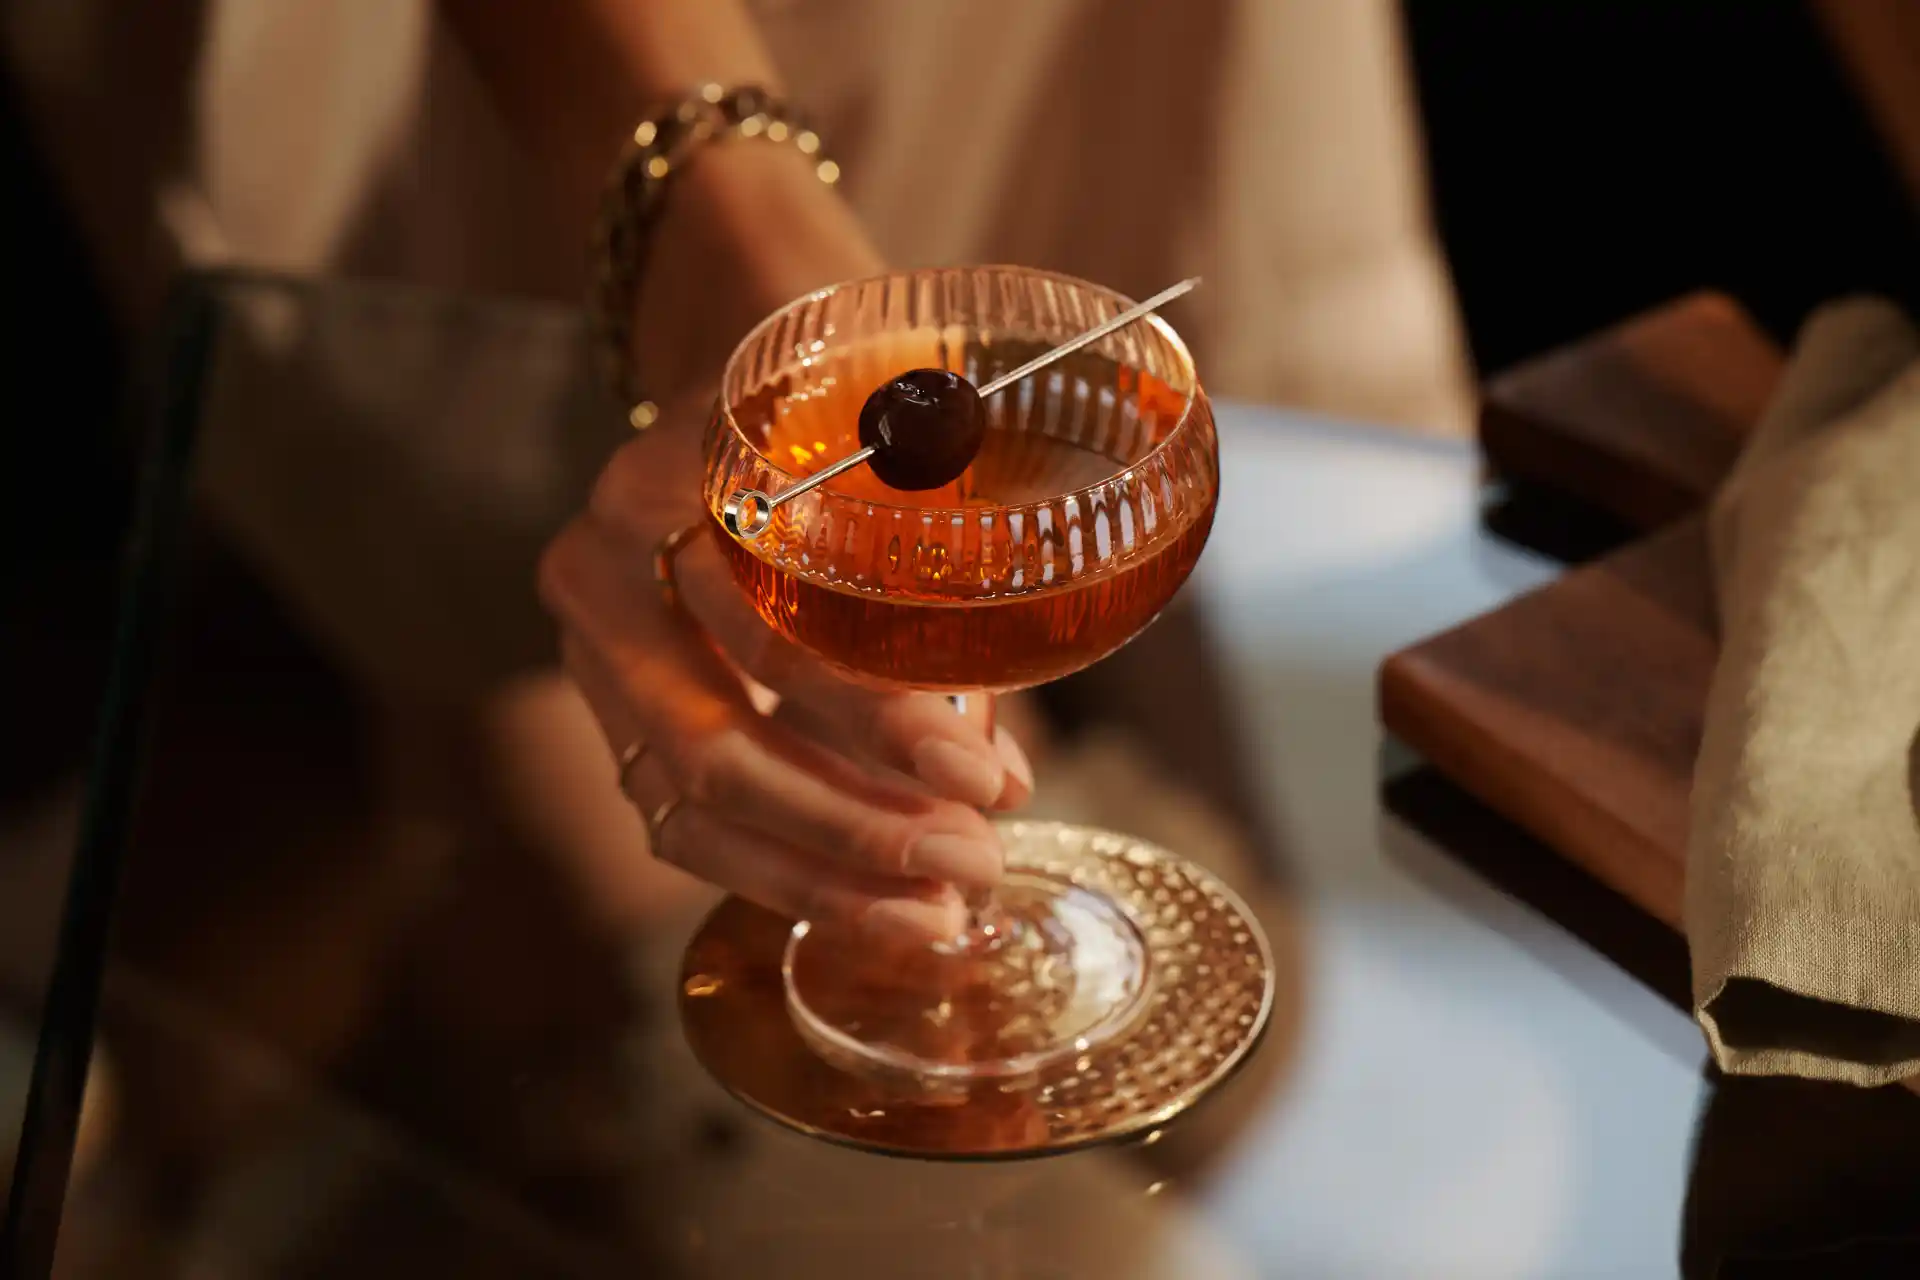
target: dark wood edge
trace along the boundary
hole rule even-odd
[[[1545,440],[1538,420],[1492,397],[1482,403],[1479,419],[1479,441],[1490,470],[1500,479],[1533,486],[1599,509],[1641,532],[1656,530],[1694,511],[1704,496],[1676,480],[1651,471],[1596,442],[1569,434]]]
[[[1488,379],[1482,391],[1479,430],[1483,454],[1496,477],[1566,494],[1647,532],[1697,510],[1737,455],[1737,441],[1752,424],[1785,363],[1779,348],[1733,298],[1716,291],[1701,289],[1568,345],[1545,353]],[[1624,402],[1657,402],[1668,429],[1683,432],[1671,455],[1662,457],[1664,441],[1598,420],[1601,414],[1631,411],[1620,406],[1583,404],[1598,375],[1610,375],[1622,384]],[[1725,391],[1733,403],[1722,403],[1714,374],[1733,383]]]
[[[1663,874],[1669,863],[1664,850],[1653,847],[1612,813],[1564,782],[1546,763],[1528,758],[1524,748],[1498,737],[1481,724],[1461,719],[1456,709],[1438,704],[1433,695],[1452,678],[1430,666],[1418,649],[1392,654],[1380,667],[1377,683],[1379,714],[1384,727],[1476,799],[1505,816],[1535,838],[1610,885],[1646,913],[1677,930],[1681,925],[1672,908],[1684,895],[1678,868]],[[1601,844],[1618,855],[1610,858],[1585,833],[1598,829],[1609,833]],[[1537,779],[1533,785],[1519,787],[1509,780],[1525,775]]]

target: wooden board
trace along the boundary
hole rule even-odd
[[[1491,469],[1502,477],[1567,493],[1642,530],[1656,529],[1696,509],[1725,475],[1771,394],[1782,364],[1779,349],[1735,303],[1718,293],[1697,293],[1495,377],[1484,389],[1480,426],[1481,444]]]
[[[1672,525],[1489,613],[1391,656],[1380,671],[1380,713],[1386,728],[1459,785],[1658,919],[1678,928],[1681,910],[1689,783],[1716,646],[1703,524],[1694,511],[1724,473],[1778,378],[1781,355],[1731,303],[1712,295],[1697,295],[1525,366],[1489,384],[1483,420],[1489,459],[1498,472],[1556,488],[1644,528]]]
[[[1466,790],[1660,920],[1678,928],[1682,895],[1688,787],[1715,650],[1704,539],[1698,517],[1584,567],[1491,613],[1391,656],[1380,675],[1380,713],[1387,729]]]
[[[1704,520],[1697,510],[1738,452],[1726,450],[1758,415],[1780,372],[1779,351],[1750,349],[1739,313],[1687,300],[1559,353],[1490,385],[1483,417],[1505,422],[1508,476],[1525,475],[1645,527],[1665,512],[1677,522],[1490,612],[1388,657],[1379,675],[1380,714],[1387,729],[1460,788],[1677,934],[1681,930],[1690,784],[1717,647]],[[1641,973],[1657,991],[1677,991],[1686,975]],[[1715,370],[1743,385],[1708,388],[1703,379]],[[1618,901],[1570,908],[1605,915]],[[1726,415],[1739,404],[1751,410],[1745,425]],[[1711,362],[1697,357],[1703,348],[1721,352]],[[1920,1094],[1920,1074],[1903,1083]]]

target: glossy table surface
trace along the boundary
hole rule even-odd
[[[352,1051],[302,1055],[351,1020],[307,987],[247,991],[248,946],[267,952],[341,910],[319,872],[294,895],[311,907],[266,921],[223,890],[225,872],[194,882],[163,916],[202,915],[190,932],[243,958],[193,982],[159,961],[137,901],[128,901],[106,985],[104,1039],[129,1122],[73,1190],[61,1252],[73,1275],[201,1275],[1180,1277],[1637,1277],[1675,1274],[1703,1084],[1701,1039],[1681,1011],[1383,808],[1373,674],[1385,653],[1549,578],[1557,566],[1486,533],[1474,451],[1262,408],[1221,406],[1224,489],[1213,539],[1191,590],[1210,626],[1241,739],[1237,746],[1275,839],[1262,896],[1283,968],[1283,1011],[1252,1069],[1193,1117],[1208,1146],[1171,1169],[1150,1150],[1109,1150],[1003,1168],[927,1165],[826,1148],[752,1118],[699,1075],[670,1021],[654,1015],[597,1048],[463,1046],[392,1010],[348,1034]],[[307,417],[434,410],[433,360],[472,360],[487,335],[406,350],[364,325],[336,320],[304,290],[269,281],[210,285],[213,310],[230,321],[195,393],[199,457],[221,464],[223,434],[270,430],[275,404],[301,403]],[[664,1007],[697,903],[634,943],[622,972],[644,997]],[[0,1039],[0,1100],[11,1106],[26,1070],[32,1025]],[[126,894],[180,890],[155,869],[169,853],[134,840]],[[560,1133],[600,1140],[589,1177],[567,1163]],[[302,828],[301,810],[268,807],[263,839]],[[184,820],[215,844],[224,817],[211,805]],[[520,941],[480,930],[472,947],[509,953]],[[407,326],[406,304],[387,301],[384,324]],[[196,1123],[233,1110],[250,1116],[239,1125]],[[532,1004],[565,1004],[565,993],[534,990]],[[145,1139],[169,1155],[143,1162]]]
[[[1494,540],[1481,529],[1477,462],[1467,448],[1418,444],[1252,409],[1230,416],[1228,484],[1202,587],[1258,729],[1253,742],[1297,865],[1309,935],[1307,1015],[1292,1086],[1278,1098],[1207,1207],[1278,1274],[1547,1276],[1664,1274],[1672,1268],[1703,1052],[1686,1018],[1565,933],[1463,870],[1379,807],[1372,675],[1384,654],[1546,579],[1554,566]]]

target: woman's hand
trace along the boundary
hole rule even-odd
[[[710,400],[704,396],[670,409],[655,427],[620,450],[601,474],[588,510],[554,539],[540,566],[541,596],[561,624],[564,660],[617,754],[640,742],[645,748],[625,780],[631,798],[650,818],[674,801],[656,831],[655,856],[766,907],[797,918],[843,922],[917,940],[954,935],[965,924],[961,890],[991,887],[1002,873],[1002,851],[982,808],[1012,808],[1031,795],[1031,775],[1023,754],[1004,731],[991,738],[937,695],[877,693],[851,684],[765,626],[733,583],[711,538],[702,531],[674,559],[680,603],[670,605],[654,575],[654,550],[674,531],[705,523],[700,428]]]

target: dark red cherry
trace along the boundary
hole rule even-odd
[[[860,444],[876,448],[867,465],[884,484],[901,491],[932,490],[956,480],[970,465],[982,445],[986,424],[980,397],[971,383],[961,375],[938,369],[918,369],[895,376],[872,393],[863,406],[857,426]]]

